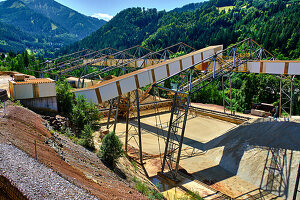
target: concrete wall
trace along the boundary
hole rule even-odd
[[[23,99],[19,101],[25,106],[31,109],[36,109],[44,111],[56,112],[58,111],[57,102],[56,96],[52,97],[45,97],[41,98],[27,99]]]

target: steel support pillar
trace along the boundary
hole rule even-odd
[[[188,88],[188,94],[184,95],[177,92],[175,92],[173,99],[173,103],[171,113],[169,127],[167,136],[166,141],[165,149],[162,166],[162,173],[164,173],[165,166],[168,165],[170,176],[173,180],[177,181],[177,178],[182,148],[188,112],[190,101],[190,95],[192,80],[192,75],[193,69],[190,69],[189,73],[186,74],[185,78],[189,76],[188,81],[189,83]],[[181,129],[180,135],[176,135],[179,131],[180,133],[179,129]],[[176,155],[176,150],[177,151],[177,158]],[[175,169],[173,168],[175,164]]]
[[[222,76],[222,85],[223,97],[223,101],[224,113],[226,113],[226,106],[229,106],[230,108],[231,114],[233,114],[232,103],[232,87],[230,86],[232,86],[231,82],[232,84],[231,78],[231,74],[226,75]],[[226,94],[226,90],[227,92],[229,89],[229,96],[228,98],[228,94]],[[226,100],[229,98],[229,102]]]
[[[293,112],[293,83],[295,76],[289,76],[281,75],[280,78],[280,95],[279,114],[280,118],[283,112],[289,114],[290,118],[292,116]]]
[[[129,120],[130,104],[130,93],[128,93],[127,101],[126,114],[126,128],[125,143],[125,152],[127,156],[128,154],[128,143],[129,127]]]
[[[113,132],[115,132],[118,119],[118,114],[120,101],[120,97],[117,97],[117,98],[110,100],[110,106],[108,115],[107,124],[107,129],[108,129],[111,127],[110,122],[111,116],[112,114],[114,119],[113,128]],[[115,113],[112,111],[115,110]],[[116,104],[115,106],[113,105]]]
[[[138,130],[139,146],[139,154],[140,162],[143,166],[143,162],[142,147],[142,142],[141,133],[140,118],[139,100],[138,88],[136,91],[136,97],[137,113],[137,120]]]
[[[142,146],[142,135],[140,117],[140,103],[138,91],[137,89],[132,96],[132,98],[134,94],[134,102],[130,102],[131,98],[130,93],[128,93],[126,109],[126,122],[125,143],[125,151],[128,156],[128,149],[130,139],[135,141],[137,146],[138,146],[138,155],[135,156],[137,156],[140,163],[141,164],[143,163]]]
[[[171,132],[173,120],[175,107],[175,104],[177,97],[178,94],[176,92],[173,98],[173,102],[171,110],[170,122],[169,124],[167,137],[166,141],[164,154],[162,166],[162,174],[163,172],[164,171],[167,158],[167,155],[173,152],[168,152],[168,149],[170,141]]]
[[[300,193],[299,189],[299,185],[300,173],[300,161],[299,163],[298,170],[296,180],[294,191],[293,198],[293,200],[296,200],[297,199],[297,195],[299,191]]]
[[[149,177],[147,172],[144,166],[143,160],[144,160],[143,156],[142,145],[142,132],[140,118],[140,102],[138,90],[136,90],[135,93],[135,100],[134,102],[130,102],[131,98],[130,97],[131,93],[128,93],[126,109],[127,110],[126,115],[126,120],[125,151],[127,156],[133,158],[134,160],[135,156],[137,156],[137,161],[141,166],[146,176]],[[133,147],[133,153],[137,155],[130,156],[128,150],[129,152],[128,146],[129,148],[129,141],[134,141],[138,147],[137,152]],[[138,139],[135,139],[137,135]],[[136,107],[133,106],[136,105]],[[129,121],[132,120],[131,122]]]

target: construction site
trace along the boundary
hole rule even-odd
[[[94,144],[98,151],[103,135],[113,131],[121,139],[126,157],[119,160],[118,167],[126,178],[119,174],[113,173],[97,158],[96,153],[87,150],[61,135],[52,131],[51,126],[37,114],[27,109],[5,104],[0,110],[0,162],[0,188],[4,200],[6,195],[11,199],[28,199],[53,198],[55,194],[58,198],[85,199],[143,199],[147,197],[136,191],[127,179],[133,176],[139,176],[151,187],[162,193],[165,199],[277,199],[300,200],[299,186],[300,166],[300,117],[293,115],[293,105],[299,101],[293,98],[294,92],[293,80],[300,75],[300,61],[279,60],[252,39],[249,38],[227,48],[222,45],[211,46],[198,50],[182,42],[156,52],[141,46],[137,46],[120,51],[112,48],[107,48],[97,51],[87,49],[41,63],[38,72],[34,65],[26,69],[40,75],[36,78],[12,73],[0,73],[0,88],[9,91],[8,97],[18,100],[25,106],[32,110],[57,113],[55,82],[64,77],[73,88],[74,97],[82,96],[96,105],[102,115],[100,120],[101,127],[94,135]],[[231,77],[238,73],[270,74],[280,78],[280,98],[278,107],[262,103],[243,113],[235,112],[232,104]],[[191,96],[216,80],[222,80],[223,105],[196,103],[191,101]],[[173,79],[180,80],[179,84],[171,83],[168,88],[164,83]],[[19,170],[26,177],[26,181],[17,176]],[[34,169],[45,173],[37,173],[39,178],[33,177]],[[9,98],[1,94],[3,103]],[[132,168],[130,161],[137,164],[136,169]],[[38,154],[33,147],[33,140],[38,149]],[[283,81],[288,82],[288,87],[282,85]],[[19,134],[20,127],[24,130],[24,134]],[[40,188],[36,182],[44,182]],[[25,167],[33,169],[26,173]]]

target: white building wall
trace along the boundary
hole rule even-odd
[[[33,86],[30,84],[21,84],[23,85],[19,84],[21,85],[14,85],[14,91],[15,97],[13,98],[18,99],[28,99],[33,98]]]
[[[55,82],[51,83],[44,83],[38,84],[39,90],[39,97],[45,97],[56,96],[56,86]]]

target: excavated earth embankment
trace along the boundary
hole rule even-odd
[[[38,195],[43,195],[43,198],[50,199],[55,196],[55,199],[67,199],[73,197],[76,199],[144,199],[146,198],[136,191],[130,183],[116,175],[99,160],[95,154],[74,143],[68,139],[60,135],[52,135],[45,126],[45,122],[40,116],[29,110],[18,106],[10,106],[6,108],[6,115],[0,119],[0,159],[6,162],[0,162],[0,175],[5,177],[11,181],[21,191],[25,193],[25,196],[31,199],[40,199]],[[37,162],[33,159],[35,155],[34,141],[36,141],[37,147]],[[8,165],[15,166],[11,168],[7,167]],[[57,186],[53,185],[57,181]],[[49,183],[43,183],[49,180]],[[26,182],[28,185],[22,184]]]

